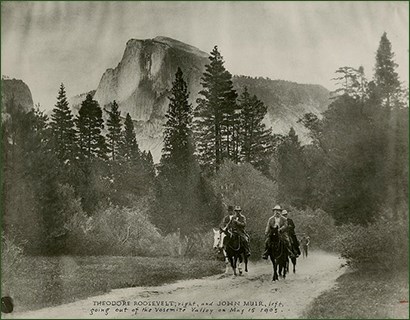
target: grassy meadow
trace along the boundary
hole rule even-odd
[[[24,257],[18,267],[12,273],[2,280],[2,294],[12,296],[16,311],[32,310],[71,302],[107,292],[112,289],[139,286],[154,286],[172,282],[183,279],[198,278],[223,272],[224,263],[220,261],[203,260],[165,257],[161,258],[143,257],[129,257],[97,256],[88,257],[72,256],[64,256],[60,257]]]

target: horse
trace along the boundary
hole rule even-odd
[[[236,276],[237,272],[236,270],[238,265],[239,276],[243,273],[241,265],[243,261],[245,264],[245,272],[248,272],[247,263],[248,265],[248,258],[245,253],[243,245],[241,243],[240,235],[236,233],[232,233],[221,228],[218,230],[214,228],[214,248],[218,248],[222,250],[224,254],[226,265],[226,273],[228,273],[228,262],[229,262],[233,270],[234,275]]]
[[[286,264],[288,261],[288,250],[286,245],[284,241],[280,238],[278,228],[277,226],[272,229],[270,237],[270,243],[269,254],[273,267],[273,276],[272,281],[279,280],[278,274],[282,276],[285,280],[286,276]],[[279,271],[278,269],[279,266]]]

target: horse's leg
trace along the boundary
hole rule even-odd
[[[273,260],[271,256],[271,258],[273,266],[273,276],[272,281],[274,281],[278,280],[277,267],[277,263],[276,263],[274,258]]]
[[[239,257],[238,267],[239,275],[242,275],[243,271],[242,273],[242,263],[243,261],[242,254],[240,254]]]
[[[248,272],[248,267],[247,269],[248,262],[248,258],[245,253],[244,258],[245,268],[245,272]]]
[[[233,266],[234,275],[237,276],[236,268],[237,266],[237,257],[235,254],[233,258],[233,263],[232,268]]]
[[[230,255],[228,255],[228,257],[229,261],[234,273],[235,276],[236,274],[236,273],[234,261],[234,257]]]
[[[230,262],[226,252],[224,249],[223,252],[225,259],[225,274],[228,274],[229,272],[229,266]]]
[[[293,268],[293,273],[296,273],[296,267],[297,259],[296,258],[292,258]]]

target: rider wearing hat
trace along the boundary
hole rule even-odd
[[[234,212],[234,207],[231,205],[229,205],[227,209],[228,211],[228,215],[225,216],[222,221],[220,225],[221,228],[227,230],[227,227],[229,223],[232,219],[233,218],[235,213]]]
[[[283,210],[282,212],[282,216],[287,220],[288,227],[287,228],[287,232],[291,241],[291,244],[292,250],[295,256],[297,257],[300,255],[300,251],[299,247],[300,245],[298,240],[296,236],[295,229],[295,225],[292,219],[288,217],[288,212],[287,210]]]
[[[268,258],[270,246],[270,239],[271,233],[273,228],[277,227],[280,235],[282,239],[285,243],[291,255],[293,254],[290,247],[290,242],[286,231],[288,227],[287,219],[282,216],[282,209],[279,204],[272,208],[273,215],[269,219],[265,231],[265,249],[262,258],[266,260]]]
[[[240,206],[235,206],[234,208],[234,212],[233,216],[228,216],[224,218],[224,223],[227,219],[229,223],[227,223],[225,228],[230,231],[239,235],[242,241],[241,241],[244,247],[245,253],[248,256],[250,256],[249,241],[249,237],[245,231],[246,224],[246,220],[245,216],[241,214],[242,210]],[[229,206],[228,208],[228,213],[229,211]]]

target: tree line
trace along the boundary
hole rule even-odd
[[[195,109],[189,102],[189,94],[182,70],[178,68],[171,89],[164,127],[164,143],[160,163],[154,167],[151,153],[139,150],[133,122],[129,114],[123,118],[115,100],[104,111],[90,94],[83,102],[75,118],[67,102],[64,84],[60,86],[55,107],[49,119],[38,108],[26,113],[20,110],[12,99],[6,103],[5,110],[10,116],[2,122],[3,144],[3,206],[5,231],[32,242],[30,249],[42,252],[57,252],[55,238],[64,237],[67,223],[75,212],[82,210],[89,217],[109,206],[115,206],[139,209],[142,201],[148,203],[147,217],[164,234],[178,231],[185,235],[196,234],[218,224],[224,214],[226,202],[214,184],[224,163],[229,162],[245,170],[249,164],[258,170],[277,187],[277,193],[271,196],[288,207],[302,208],[320,208],[326,211],[340,224],[351,222],[361,224],[369,223],[378,216],[382,208],[389,208],[395,218],[407,202],[407,180],[408,112],[406,96],[395,70],[394,56],[387,35],[383,34],[376,56],[375,71],[372,81],[366,79],[363,68],[341,67],[337,72],[340,85],[328,109],[323,115],[305,114],[300,120],[310,132],[311,143],[302,145],[293,127],[286,136],[275,134],[262,123],[268,110],[265,104],[245,88],[240,95],[233,89],[232,76],[225,68],[223,58],[217,47],[213,48],[201,80],[202,87]],[[48,238],[36,246],[36,238]],[[104,124],[103,112],[108,113]]]

